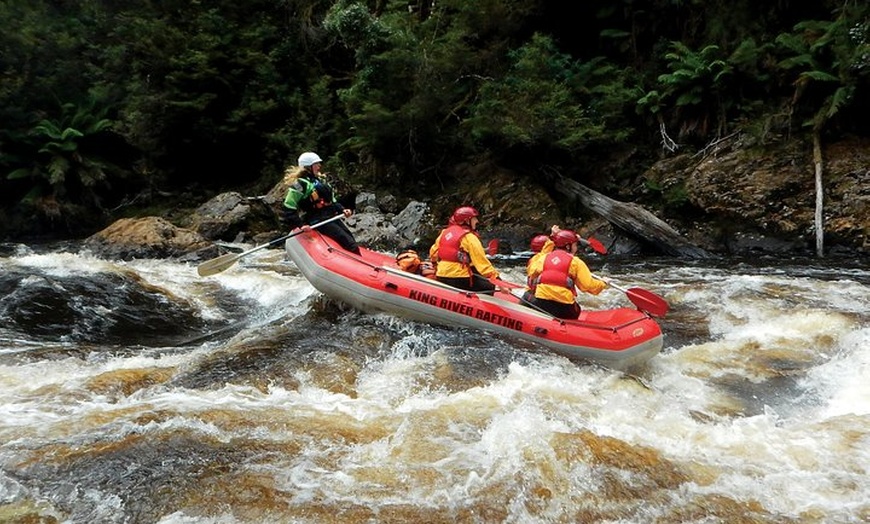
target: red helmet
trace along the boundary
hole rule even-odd
[[[565,248],[579,241],[579,238],[574,231],[570,230],[563,229],[555,233],[552,238],[556,248]]]
[[[530,245],[531,250],[536,253],[540,252],[542,250],[548,239],[546,235],[541,234],[536,236],[532,238]]]
[[[468,206],[464,206],[456,209],[451,217],[450,222],[459,225],[470,225],[471,218],[479,217],[479,214],[475,208]]]

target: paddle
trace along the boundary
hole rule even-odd
[[[593,278],[604,281],[610,286],[625,293],[631,302],[640,310],[657,317],[664,317],[669,309],[669,304],[660,296],[650,291],[636,287],[626,289],[613,282],[612,280],[603,278],[592,273]]]
[[[248,250],[241,253],[229,253],[210,260],[200,264],[197,268],[197,273],[201,276],[210,276],[222,272],[230,267],[243,257],[305,232],[305,229],[300,229],[291,233],[275,239],[267,243]],[[343,213],[317,223],[310,225],[310,229],[314,229],[328,223],[343,217]]]
[[[526,286],[506,281],[497,278],[489,279],[481,274],[474,273],[473,276],[479,279],[488,281],[496,286],[495,290],[478,292],[482,294],[493,294],[496,292],[501,291],[509,294],[516,298],[521,302],[534,309],[551,317],[553,317],[551,313],[541,308],[537,305],[525,299],[523,293],[517,294],[512,291],[515,290],[525,290]],[[562,321],[564,319],[559,319],[556,317],[552,318]]]
[[[592,237],[586,238],[588,239],[580,238],[579,239],[580,242],[592,248],[596,252],[603,255],[607,254],[607,250],[603,244],[599,241]]]
[[[625,293],[631,302],[639,309],[654,316],[660,317],[664,317],[669,309],[669,305],[663,298],[652,292],[641,288],[635,287],[626,289],[613,282],[609,279],[604,279],[593,274],[594,278],[605,281],[608,285]],[[580,242],[591,247],[595,251],[600,254],[608,254],[604,245],[596,239],[590,237],[587,239],[579,238]]]

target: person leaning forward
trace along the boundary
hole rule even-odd
[[[484,248],[478,236],[477,228],[479,221],[479,214],[475,208],[467,206],[456,208],[450,219],[449,225],[441,231],[430,249],[430,259],[436,263],[436,279],[451,286],[471,291],[494,291],[496,286],[488,279],[498,278],[499,274],[487,258]]]
[[[577,319],[581,311],[575,300],[577,289],[597,296],[607,286],[606,282],[593,277],[587,265],[576,255],[579,238],[572,230],[558,230],[551,236],[554,246],[553,251],[535,260],[528,269],[530,276],[530,282],[534,281],[534,297],[530,302],[534,305],[558,318],[569,319]]]
[[[289,171],[290,185],[284,201],[284,222],[292,229],[321,222],[340,214],[348,217],[352,215],[352,210],[345,208],[338,202],[334,190],[321,173],[322,160],[315,152],[305,152],[298,157],[298,167]],[[336,241],[344,249],[360,256],[360,250],[353,235],[343,221],[338,220],[323,224],[317,230]]]

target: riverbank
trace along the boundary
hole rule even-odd
[[[734,136],[700,152],[685,152],[665,157],[632,178],[615,181],[606,175],[608,166],[590,166],[570,175],[613,199],[642,206],[680,233],[690,243],[720,256],[750,256],[754,255],[803,256],[815,254],[814,216],[816,199],[812,155],[808,144],[799,141],[753,145],[746,137]],[[444,187],[425,202],[431,211],[433,227],[444,222],[454,207],[469,203],[482,211],[486,233],[505,239],[506,249],[523,250],[531,237],[556,223],[604,240],[613,254],[655,255],[657,251],[632,232],[619,229],[582,206],[538,175],[482,161],[455,166],[444,178]],[[841,256],[863,256],[870,252],[870,139],[855,138],[827,145],[823,151],[825,254]],[[66,209],[51,206],[5,209],[0,224],[0,239],[30,243],[87,237],[121,218],[158,216],[180,227],[186,227],[191,212],[214,196],[194,190],[175,194],[154,194],[112,212],[98,215],[80,208]],[[364,187],[347,184],[349,191],[377,193],[378,211],[389,217],[399,211],[410,201],[401,187]],[[280,230],[283,226],[267,211],[249,236]],[[263,201],[263,195],[241,195],[247,199]],[[280,205],[279,199],[271,198],[269,206]],[[270,193],[281,192],[278,183]]]

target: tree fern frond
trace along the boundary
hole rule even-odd
[[[823,71],[815,70],[810,71],[806,71],[802,73],[798,76],[803,79],[809,79],[824,82],[835,82],[839,81],[839,78],[829,73]]]
[[[827,118],[831,118],[838,113],[840,109],[848,105],[851,100],[855,90],[854,86],[850,86],[848,87],[841,87],[836,90],[832,96],[828,105],[828,109],[826,115]]]
[[[784,59],[777,63],[777,66],[787,70],[803,66],[811,66],[815,63],[811,54],[800,54]]]
[[[47,169],[49,174],[48,181],[53,186],[58,186],[64,183],[66,175],[70,168],[70,162],[65,158],[61,156],[54,156],[47,165]]]
[[[29,168],[22,168],[16,169],[9,173],[6,177],[9,180],[20,179],[27,178],[33,176],[33,169],[28,167]]]

